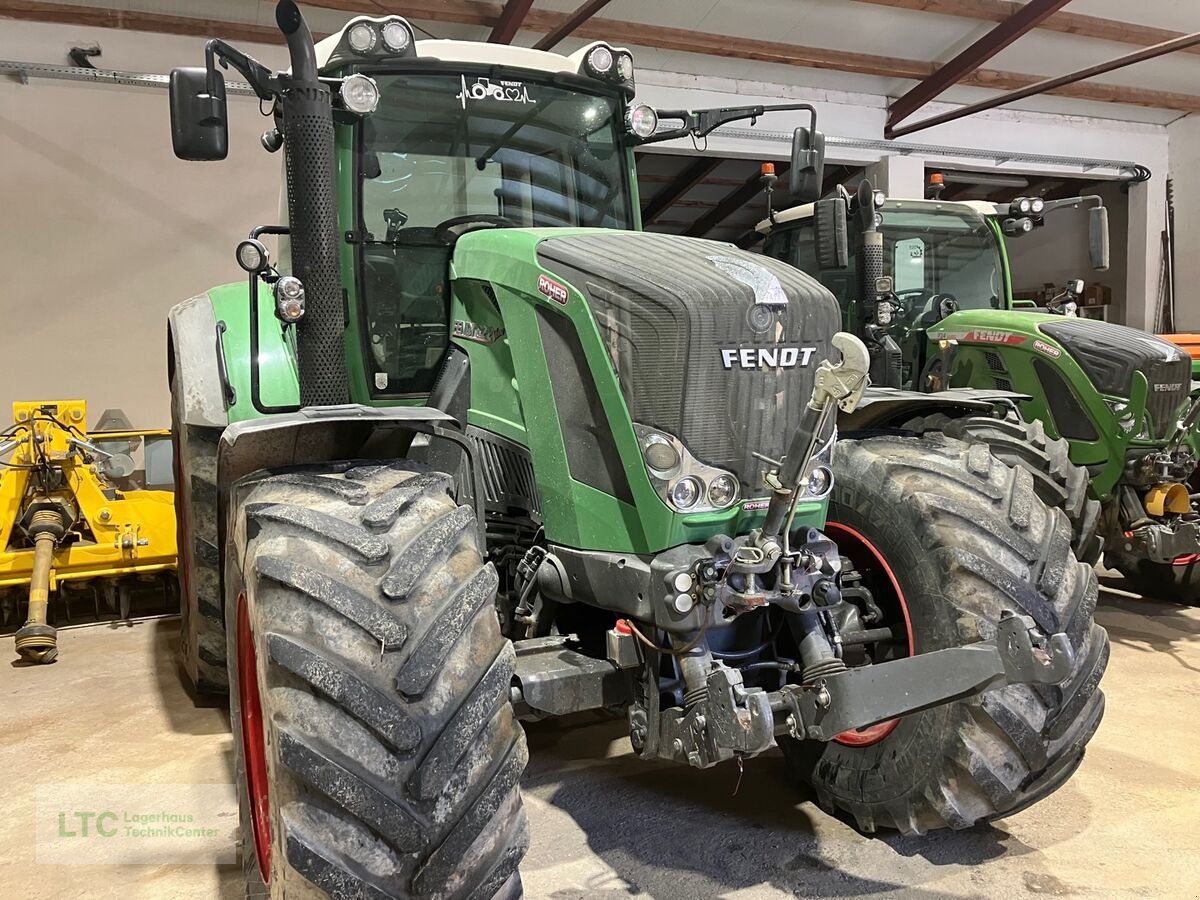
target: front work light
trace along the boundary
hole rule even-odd
[[[358,115],[370,115],[377,107],[381,96],[376,82],[371,78],[360,73],[354,73],[343,79],[340,90],[342,102],[346,109]]]
[[[658,126],[658,117],[656,111],[648,105],[642,104],[629,109],[629,130],[639,138],[647,138],[654,134]]]
[[[614,58],[611,49],[603,45],[599,45],[592,49],[587,56],[587,62],[590,69],[597,75],[604,75],[611,71],[614,64]]]
[[[259,273],[267,268],[269,257],[267,249],[260,241],[253,239],[246,239],[239,243],[236,250],[236,256],[239,266],[249,273]]]
[[[364,22],[358,22],[350,28],[347,35],[347,40],[350,47],[354,52],[361,54],[369,53],[375,46],[377,39],[375,28]]]
[[[384,45],[391,51],[398,53],[406,49],[412,41],[412,37],[405,25],[397,21],[390,21],[383,26],[382,35]]]

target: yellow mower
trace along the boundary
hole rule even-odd
[[[21,621],[17,614],[27,592],[28,607],[25,622],[15,633],[15,650],[29,663],[50,663],[57,657],[57,628],[50,624],[50,594],[59,589],[62,601],[56,608],[55,623],[75,621],[70,600],[91,593],[91,613],[82,617],[90,622],[118,616],[127,620],[137,588],[148,585],[165,609],[173,605],[176,544],[170,431],[129,429],[118,411],[107,412],[92,432],[86,431],[87,411],[85,400],[13,403],[13,424],[0,435],[0,622]]]

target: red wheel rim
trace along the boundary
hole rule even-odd
[[[237,604],[237,654],[240,722],[244,755],[246,780],[252,831],[260,872],[265,884],[270,878],[271,839],[268,777],[263,720],[254,642],[244,590],[239,594]]]
[[[907,652],[909,656],[915,654],[913,632],[907,603],[897,577],[883,555],[873,543],[855,529],[839,523],[826,522],[825,532],[838,544],[839,551],[852,559],[867,556],[885,575],[902,614],[907,640]],[[834,742],[851,747],[867,747],[880,742],[890,735],[899,725],[900,719],[893,719],[864,728],[843,732],[833,738]]]

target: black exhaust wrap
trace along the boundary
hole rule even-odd
[[[348,402],[349,397],[344,350],[344,302],[339,260],[340,243],[334,192],[334,129],[329,88],[318,81],[312,38],[295,4],[287,0],[277,5],[277,21],[288,40],[293,76],[282,78],[283,92],[282,104],[292,271],[305,286],[305,317],[298,323],[297,345],[300,403],[302,407],[334,405]]]

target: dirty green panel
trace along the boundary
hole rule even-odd
[[[1040,420],[1051,436],[1060,437],[1044,388],[1032,364],[1038,359],[1058,371],[1100,436],[1092,441],[1070,439],[1070,457],[1078,465],[1094,466],[1091,492],[1102,499],[1111,492],[1122,472],[1126,451],[1141,444],[1133,438],[1142,428],[1146,412],[1147,381],[1142,373],[1135,374],[1131,397],[1127,400],[1098,393],[1084,371],[1061,344],[1040,330],[1039,325],[1063,321],[1061,316],[1014,310],[972,310],[953,313],[930,331],[931,354],[940,352],[938,341],[954,340],[958,343],[947,348],[949,386],[988,389],[1004,387],[1033,397],[1019,405],[1026,420]],[[1134,414],[1131,427],[1125,429],[1104,400],[1108,399],[1127,404]],[[1007,372],[995,373],[987,362],[988,353],[999,355]]]
[[[595,229],[498,229],[467,234],[456,245],[452,274],[455,284],[454,309],[480,328],[496,328],[497,318],[479,285],[491,283],[505,335],[489,345],[455,338],[472,360],[472,396],[468,422],[520,442],[530,449],[540,495],[546,535],[552,541],[579,548],[620,552],[652,553],[683,543],[698,543],[719,532],[729,534],[745,531],[761,520],[762,512],[744,513],[738,505],[725,512],[681,515],[671,510],[655,491],[646,472],[628,409],[590,310],[582,295],[571,284],[566,304],[554,302],[537,291],[539,274],[562,281],[559,274],[546,272],[537,262],[537,244],[544,239],[591,232]],[[594,376],[603,414],[608,423],[633,502],[629,504],[571,477],[559,411],[555,405],[551,373],[542,345],[537,309],[567,317],[580,339],[586,363]],[[820,527],[824,521],[824,503],[806,504],[798,516],[799,524]]]
[[[234,389],[236,402],[228,410],[230,423],[263,417],[251,402],[250,358],[250,309],[247,280],[211,288],[208,293],[217,323],[224,322],[226,326],[223,335],[224,357],[229,380]],[[293,406],[299,403],[299,394],[294,341],[274,314],[274,298],[269,288],[259,281],[258,314],[260,377],[260,401],[267,406]]]

